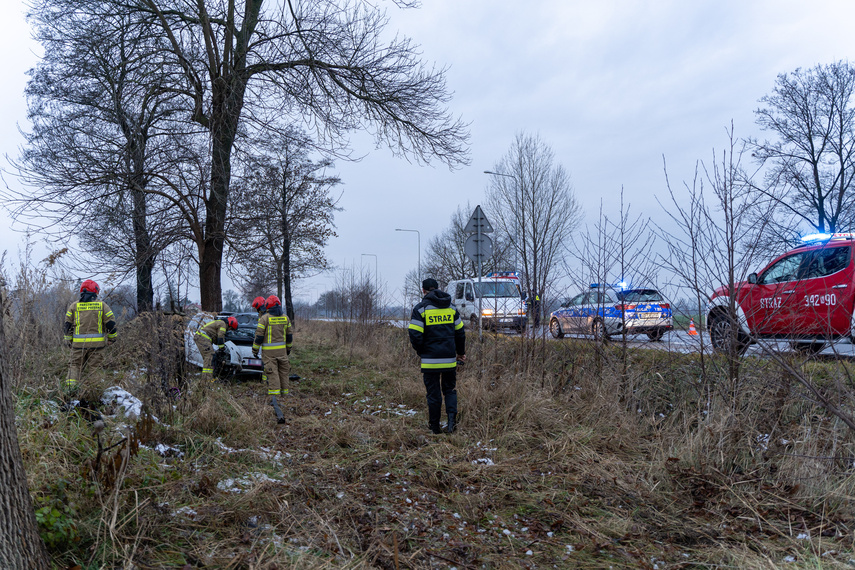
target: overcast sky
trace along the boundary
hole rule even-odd
[[[381,278],[398,301],[405,273],[417,264],[417,234],[395,232],[395,227],[420,231],[422,256],[429,238],[445,229],[457,205],[482,203],[490,177],[486,174],[507,151],[517,132],[537,134],[554,150],[556,159],[569,171],[588,222],[595,221],[601,202],[612,214],[622,186],[634,213],[667,222],[653,196],[666,197],[663,157],[673,186],[691,179],[697,159],[709,162],[713,150],[728,146],[726,130],[733,121],[737,137],[762,136],[753,123],[759,97],[771,92],[778,74],[851,57],[855,1],[841,0],[688,1],[684,0],[575,2],[567,0],[532,0],[526,3],[506,0],[424,0],[420,10],[399,10],[388,2],[391,27],[421,45],[425,60],[448,68],[448,88],[454,93],[449,109],[471,125],[471,165],[451,172],[440,164],[423,168],[392,156],[386,148],[375,149],[369,138],[357,135],[352,138],[355,154],[366,155],[359,163],[336,162],[336,171],[343,181],[337,234],[326,249],[333,264],[374,267],[375,257]],[[2,118],[0,152],[16,157],[21,140],[17,129],[26,127],[25,72],[36,64],[39,47],[31,42],[22,1],[0,0],[6,20],[2,36]],[[4,211],[0,210],[0,249],[15,254],[23,240]],[[297,284],[296,296],[313,299],[333,284],[333,276],[324,275]],[[9,186],[19,186],[6,175]]]

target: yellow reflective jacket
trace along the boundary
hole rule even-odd
[[[108,342],[113,342],[117,337],[117,328],[112,310],[104,301],[92,301],[88,302],[78,301],[70,305],[66,315],[64,326],[64,340],[71,342],[73,348],[100,348],[106,346]]]
[[[195,333],[209,340],[214,344],[219,345],[223,345],[225,340],[225,336],[227,325],[224,320],[213,320],[202,327]]]
[[[265,353],[269,354],[280,355],[282,351],[289,352],[293,342],[293,336],[291,330],[291,324],[287,316],[282,314],[280,309],[277,314],[269,312],[261,316],[259,319],[256,331],[256,335],[252,349],[254,352],[262,348]]]

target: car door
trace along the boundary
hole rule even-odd
[[[581,325],[582,311],[587,294],[587,292],[583,292],[570,299],[567,304],[567,306],[563,311],[563,318],[561,319],[562,329],[565,332],[579,333],[581,329]]]
[[[794,323],[793,332],[798,335],[829,336],[848,334],[853,303],[853,277],[852,248],[851,244],[829,246],[813,251],[809,262],[795,293],[798,303],[798,310]]]
[[[801,251],[788,254],[775,261],[760,273],[756,284],[744,284],[738,291],[738,301],[744,312],[750,330],[756,334],[769,335],[787,334],[792,331],[799,308],[798,290],[800,289],[800,276],[803,272],[810,257],[810,251]]]

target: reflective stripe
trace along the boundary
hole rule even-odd
[[[420,368],[427,369],[437,369],[456,368],[456,359],[455,362],[447,363],[427,364],[423,361]]]
[[[411,320],[407,329],[414,330],[424,333],[424,329],[422,325],[422,321],[419,321],[415,319]]]
[[[280,395],[280,390],[278,389],[268,389],[268,395]]]
[[[211,373],[213,372],[213,368],[202,368],[202,373]]]
[[[80,336],[76,336],[72,339],[73,344],[81,344],[97,342],[102,342],[106,339],[104,335],[82,335]]]
[[[281,348],[286,348],[289,346],[284,342],[280,342],[276,343],[265,343],[262,345],[262,349],[266,348],[271,350]]]
[[[456,330],[460,330],[464,325],[462,321],[463,320],[457,319],[454,324],[455,331]]]
[[[195,333],[209,340],[212,340],[207,334],[200,330]]]
[[[65,385],[72,385],[76,384],[77,380],[75,379],[67,379],[65,383],[67,384]]]
[[[456,356],[451,358],[422,358],[421,361],[422,365],[445,364],[451,363],[452,364],[456,363]]]

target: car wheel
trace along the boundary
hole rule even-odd
[[[648,338],[652,341],[656,342],[661,340],[662,339],[664,334],[664,330],[660,329],[658,329],[655,331],[647,333]]]
[[[719,316],[711,319],[709,332],[712,346],[715,353],[726,354],[730,352],[733,326],[730,320],[724,316]],[[743,354],[747,348],[748,343],[738,336],[735,340],[736,345],[734,348],[737,355]]]
[[[552,336],[557,339],[560,339],[564,337],[564,333],[561,329],[558,319],[554,318],[551,319],[549,328]]]
[[[806,355],[810,355],[817,354],[823,350],[826,346],[826,342],[801,342],[793,341],[790,345],[793,351]]]
[[[595,340],[605,342],[609,340],[609,336],[610,335],[606,334],[604,323],[599,320],[595,320],[592,326],[592,333]]]

